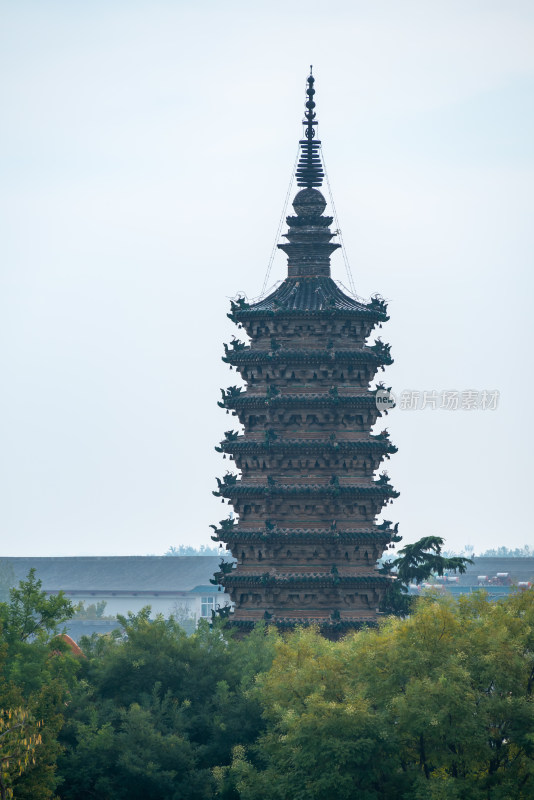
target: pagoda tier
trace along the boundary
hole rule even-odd
[[[377,524],[376,518],[397,495],[386,473],[376,475],[383,460],[397,451],[386,432],[370,433],[381,413],[376,406],[376,388],[370,388],[380,370],[392,363],[389,344],[368,341],[373,330],[387,320],[386,303],[377,297],[366,303],[347,295],[330,276],[330,255],[338,246],[330,229],[332,218],[323,215],[327,203],[318,189],[323,177],[319,142],[315,139],[314,78],[309,76],[305,134],[297,175],[300,190],[293,203],[296,216],[288,216],[287,242],[278,246],[288,255],[288,278],[271,294],[253,305],[242,299],[232,303],[229,317],[248,335],[248,343],[235,339],[225,349],[223,360],[238,372],[246,387],[232,386],[222,392],[221,406],[241,424],[242,432],[229,429],[217,450],[233,461],[240,474],[226,473],[214,494],[232,506],[236,515],[214,526],[214,540],[225,543],[237,562],[223,563],[216,577],[230,595],[235,606],[231,622],[245,630],[264,618],[282,627],[318,623],[329,637],[376,621],[379,602],[390,579],[377,571],[376,562],[390,542],[398,538],[390,522]]]

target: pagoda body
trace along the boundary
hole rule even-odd
[[[232,504],[235,515],[216,526],[214,540],[226,543],[237,563],[223,563],[216,576],[235,604],[232,623],[246,630],[263,618],[282,627],[316,623],[330,637],[376,621],[380,600],[390,578],[379,573],[375,565],[388,543],[398,537],[388,521],[377,525],[376,517],[396,495],[386,474],[375,477],[382,460],[396,451],[386,432],[370,434],[380,413],[371,384],[379,371],[392,362],[388,345],[378,340],[368,345],[368,338],[375,327],[388,319],[385,302],[377,297],[366,303],[347,295],[330,276],[330,256],[340,245],[333,242],[332,218],[324,215],[326,202],[320,190],[323,174],[319,141],[315,138],[314,77],[308,77],[305,131],[297,173],[298,192],[293,202],[294,215],[287,217],[286,243],[278,245],[288,256],[288,276],[272,294],[252,305],[241,299],[232,303],[230,317],[249,336],[249,345],[237,340],[226,346],[224,360],[239,372],[246,388],[229,387],[219,404],[240,420],[244,433],[228,431],[218,450],[234,461],[241,475],[226,474],[214,493]]]

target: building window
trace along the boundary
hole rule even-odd
[[[212,611],[215,609],[215,596],[201,596],[201,618],[211,618]]]

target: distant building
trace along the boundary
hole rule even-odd
[[[150,605],[152,618],[161,613],[166,619],[174,615],[179,621],[197,621],[201,618],[211,619],[211,612],[230,603],[230,599],[220,586],[213,586],[210,581],[221,560],[216,556],[132,556],[92,557],[23,557],[1,558],[2,562],[11,567],[16,583],[26,578],[30,569],[34,568],[45,592],[49,595],[57,594],[61,589],[75,605],[82,601],[86,607],[105,601],[104,618],[73,620],[67,624],[67,631],[75,639],[85,633],[104,632],[118,626],[115,620],[105,618],[139,612],[144,606]]]
[[[468,565],[466,573],[462,575],[452,572],[445,576],[435,578],[435,582],[410,587],[411,593],[417,594],[426,588],[434,588],[455,595],[468,594],[482,588],[491,598],[505,597],[517,588],[522,589],[530,588],[534,583],[534,557],[475,557],[473,565]]]

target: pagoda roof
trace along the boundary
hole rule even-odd
[[[281,349],[275,351],[269,350],[260,350],[249,348],[229,350],[222,360],[234,366],[259,364],[264,363],[282,363],[323,365],[335,362],[347,363],[376,364],[390,364],[393,360],[388,356],[382,357],[370,348],[360,350],[321,350],[303,349],[299,350]]]
[[[380,439],[366,439],[351,441],[346,441],[315,439],[298,440],[286,439],[278,439],[271,441],[222,440],[220,449],[224,452],[234,454],[261,453],[289,451],[297,451],[302,454],[309,453],[315,454],[316,452],[327,451],[335,453],[349,453],[353,452],[375,450],[382,453],[396,453],[398,448],[387,439],[382,438]]]
[[[326,312],[361,316],[378,321],[387,321],[386,303],[376,299],[366,303],[346,295],[333,279],[327,276],[304,276],[296,278],[287,277],[270,295],[253,304],[242,303],[232,305],[231,319],[244,320],[258,316],[283,315],[322,315]]]
[[[394,532],[390,530],[367,529],[360,531],[339,531],[328,528],[322,529],[296,529],[278,528],[272,531],[253,529],[241,529],[237,527],[229,532],[218,529],[223,535],[216,538],[223,541],[240,540],[245,541],[249,540],[254,541],[287,542],[295,540],[300,541],[312,541],[327,540],[333,543],[364,541],[368,542],[377,541],[389,541]]]
[[[323,494],[334,496],[395,498],[400,495],[388,484],[365,486],[357,485],[312,484],[302,484],[244,485],[241,482],[229,485],[221,484],[220,490],[212,492],[216,496],[225,497],[271,495],[284,495],[289,496]]]
[[[391,578],[386,575],[380,575],[375,572],[366,574],[350,575],[343,575],[317,571],[305,573],[267,573],[255,575],[228,573],[224,575],[224,586],[260,583],[264,585],[286,583],[317,584],[325,585],[354,584],[386,584],[391,582]]]
[[[376,406],[376,396],[375,392],[357,395],[334,394],[327,392],[321,393],[304,393],[287,395],[281,394],[268,396],[247,394],[237,395],[229,397],[225,396],[223,401],[218,404],[222,407],[232,409],[264,407],[265,405],[278,407],[287,405],[294,406],[337,406],[341,405],[355,407],[363,407]]]

